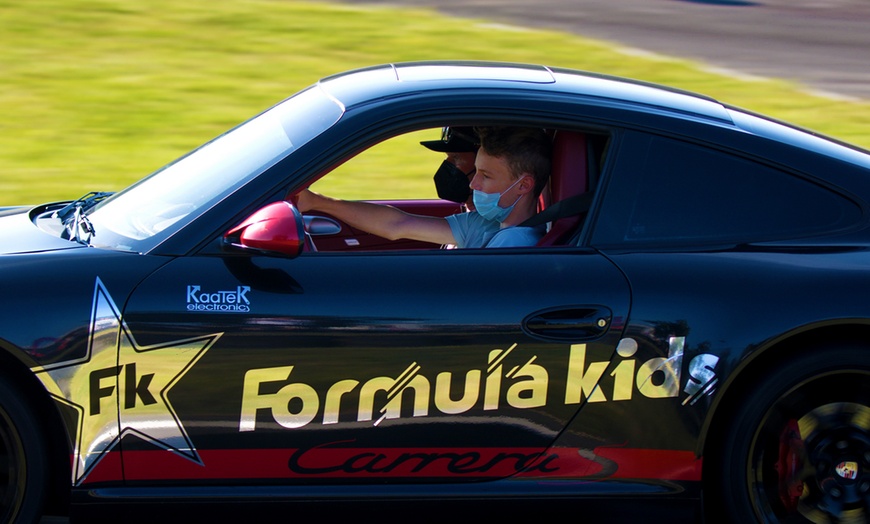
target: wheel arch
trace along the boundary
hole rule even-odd
[[[712,404],[701,431],[698,446],[698,454],[703,457],[716,450],[722,443],[723,428],[734,415],[741,401],[746,398],[754,384],[763,379],[766,372],[785,359],[799,357],[821,346],[865,345],[870,359],[870,322],[863,320],[857,321],[845,321],[809,327],[775,339],[756,350],[736,367]],[[709,461],[705,461],[702,474],[703,480],[708,478]]]
[[[21,392],[21,396],[32,409],[37,423],[44,437],[49,466],[49,476],[47,485],[44,512],[51,515],[68,515],[71,486],[71,463],[72,445],[62,415],[44,387],[29,368],[19,359],[9,353],[5,346],[0,346],[0,372]]]

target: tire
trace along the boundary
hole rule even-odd
[[[721,448],[707,459],[714,462],[715,516],[728,516],[728,523],[838,523],[870,521],[870,348],[840,346],[833,348],[820,348],[792,359],[756,377],[745,386],[752,388],[742,400],[723,435]]]
[[[36,420],[27,404],[20,399],[22,392],[14,387],[5,377],[0,377],[0,523],[25,523],[38,522],[41,516],[44,493],[48,476],[44,440]]]

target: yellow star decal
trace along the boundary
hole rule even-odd
[[[105,455],[128,433],[136,434],[158,446],[199,463],[199,456],[167,397],[168,392],[222,335],[215,334],[145,347],[138,345],[103,283],[97,277],[95,285],[87,354],[81,359],[33,369],[37,376],[56,400],[76,410],[78,414],[72,478],[77,486]]]

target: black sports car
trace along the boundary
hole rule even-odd
[[[386,64],[326,78],[117,194],[94,193],[75,201],[0,211],[0,272],[6,304],[0,320],[0,507],[4,521],[31,521],[46,513],[90,519],[134,507],[133,518],[151,513],[167,518],[186,508],[246,514],[285,506],[328,512],[346,505],[359,517],[453,515],[487,506],[508,513],[532,509],[540,515],[563,503],[581,520],[638,516],[646,521],[860,522],[870,517],[870,153],[700,96],[648,84],[551,67],[494,63],[435,63]],[[448,126],[537,126],[553,136],[552,176],[539,205],[549,229],[537,247],[445,250],[441,245],[376,238],[328,216],[298,212],[293,196],[316,180],[337,181],[344,165],[363,157],[379,144]],[[442,217],[461,212],[460,204],[435,198],[393,201],[378,199],[409,212]]]

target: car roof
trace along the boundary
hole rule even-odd
[[[432,92],[454,89],[511,90],[536,90],[580,96],[599,100],[657,109],[732,124],[729,112],[716,100],[698,94],[654,84],[612,76],[568,69],[526,64],[476,61],[422,61],[379,65],[347,72],[321,79],[319,85],[348,109],[374,100],[414,93]]]
[[[750,134],[764,137],[870,168],[870,155],[864,149],[794,125],[742,110],[703,95],[662,85],[597,73],[540,65],[500,62],[472,61],[420,61],[378,65],[350,71],[324,78],[317,84],[347,109],[381,100],[411,95],[459,90],[467,93],[478,89],[488,95],[538,91],[575,97],[578,101],[585,100],[591,105],[616,107],[648,113],[665,114],[672,118],[700,120],[729,127]]]

